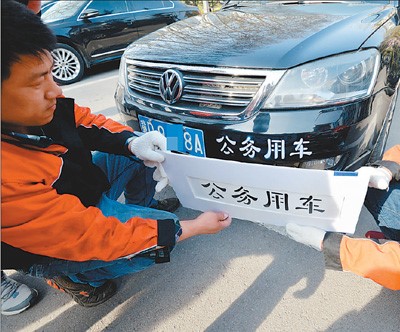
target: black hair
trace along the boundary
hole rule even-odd
[[[55,48],[56,42],[56,38],[52,32],[41,20],[41,19],[25,6],[13,0],[1,0],[1,82],[10,77],[11,66],[20,60],[20,56],[25,55],[41,56],[46,50],[50,52]]]

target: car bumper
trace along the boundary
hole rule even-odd
[[[355,102],[349,104],[326,108],[287,110],[262,110],[253,117],[244,121],[226,121],[181,115],[174,113],[168,113],[163,109],[158,108],[152,103],[125,93],[122,86],[118,85],[115,95],[117,106],[126,123],[136,130],[140,130],[138,123],[138,115],[170,123],[182,124],[188,127],[201,130],[204,136],[205,156],[211,158],[263,164],[320,169],[355,170],[366,163],[373,148],[390,104],[390,98],[383,92],[368,99]]]

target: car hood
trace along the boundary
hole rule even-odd
[[[127,57],[132,59],[173,63],[197,65],[284,69],[319,58],[359,49],[372,33],[383,24],[396,10],[392,6],[351,1],[345,3],[284,4],[272,3],[262,6],[236,7],[205,15],[193,17],[173,24],[146,36],[132,44],[126,51]]]

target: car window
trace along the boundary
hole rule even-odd
[[[87,1],[79,1],[74,0],[70,1],[60,1],[55,4],[42,15],[42,20],[47,23],[63,19],[66,19],[75,15],[83,8]]]
[[[161,9],[165,7],[163,1],[128,1],[129,9],[131,11],[141,11],[148,10]],[[171,5],[170,1],[165,1],[167,7],[170,7]]]
[[[93,9],[99,11],[99,16],[115,14],[123,13],[127,11],[127,8],[126,1],[92,1],[87,8],[88,9]]]

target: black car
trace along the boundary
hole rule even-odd
[[[125,49],[130,43],[151,32],[182,19],[199,14],[197,7],[186,5],[179,1],[107,1],[101,0],[79,1],[75,0],[67,1],[58,1],[42,14],[42,19],[52,30],[57,37],[58,43],[57,48],[53,51],[54,61],[53,75],[56,81],[61,84],[68,84],[76,82],[82,78],[85,68],[108,61],[119,59]]]
[[[159,30],[133,43],[125,52],[121,61],[118,86],[115,95],[117,106],[128,124],[138,131],[158,130],[167,136],[170,149],[197,156],[254,163],[318,169],[353,170],[382,156],[399,89],[400,65],[400,52],[399,1],[375,1],[231,1],[219,11],[187,19]]]

